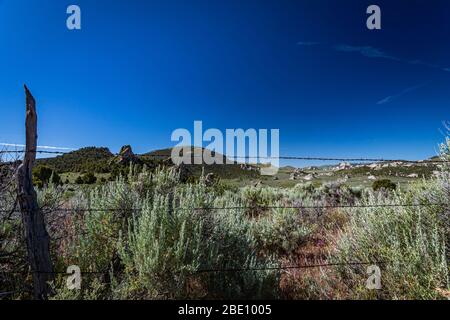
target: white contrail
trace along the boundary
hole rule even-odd
[[[43,149],[60,150],[75,150],[75,148],[62,147],[48,146],[37,146],[37,148]],[[25,145],[21,144],[4,143],[0,143],[0,146],[17,147],[26,147]]]
[[[418,89],[426,85],[428,83],[424,83],[411,87],[410,87],[400,92],[400,93],[385,97],[385,98],[375,103],[379,105],[387,103],[408,93]]]

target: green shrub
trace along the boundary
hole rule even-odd
[[[340,268],[341,280],[348,285],[352,296],[356,298],[413,299],[433,299],[438,297],[437,288],[449,289],[449,278],[446,251],[448,244],[448,219],[444,222],[441,215],[445,208],[439,205],[431,205],[438,199],[448,201],[441,192],[442,188],[439,181],[431,181],[418,184],[406,192],[396,194],[388,199],[381,195],[371,194],[359,204],[370,206],[384,204],[389,205],[385,207],[376,207],[358,208],[348,212],[351,217],[350,224],[347,231],[340,235],[337,244],[337,251],[333,258],[340,262],[378,262],[381,269],[383,290],[379,291],[366,289],[365,284],[367,277],[366,266],[348,266]],[[391,205],[400,204],[430,203],[431,206],[420,207],[412,206],[395,207]]]
[[[71,247],[69,259],[71,264],[77,264],[84,270],[108,270],[115,256],[117,256],[117,245],[120,234],[127,231],[128,221],[132,216],[136,209],[140,208],[141,202],[136,192],[123,179],[119,179],[114,182],[99,186],[93,189],[85,191],[80,191],[70,200],[70,206],[74,209],[74,213],[80,212],[82,215],[75,215],[74,224],[77,236]]]
[[[88,172],[82,176],[83,183],[86,184],[92,184],[96,183],[97,179],[95,175],[91,172]]]
[[[52,214],[56,210],[57,210],[62,203],[64,191],[63,187],[60,185],[49,183],[46,187],[41,189],[37,190],[37,198],[40,209],[41,207],[44,211],[44,213]]]
[[[252,217],[256,217],[265,212],[267,212],[267,207],[278,201],[282,198],[282,193],[274,188],[258,186],[248,186],[241,189],[241,193],[243,201],[245,207],[250,207],[247,210],[247,214]]]
[[[383,179],[379,180],[373,181],[372,188],[375,191],[384,190],[388,191],[392,191],[396,190],[397,185],[390,180],[388,179]]]
[[[31,285],[31,281],[26,276],[28,269],[26,264],[27,258],[26,246],[24,244],[24,235],[20,213],[12,213],[16,203],[17,192],[15,182],[16,167],[7,163],[2,163],[0,153],[0,292],[14,292],[1,298],[11,299],[30,298],[27,293],[17,292],[19,288]]]
[[[97,177],[91,172],[89,172],[82,175],[80,175],[75,179],[75,183],[78,184],[95,184],[97,181]]]
[[[83,215],[75,215],[73,222],[76,235],[58,263],[63,266],[75,264],[85,271],[104,270],[105,274],[90,274],[90,282],[84,284],[82,291],[74,296],[62,288],[63,283],[57,284],[58,297],[84,299],[91,297],[132,299],[161,298],[273,298],[278,296],[279,270],[258,270],[234,272],[214,272],[218,269],[248,269],[279,265],[269,256],[259,256],[257,241],[252,231],[251,224],[242,210],[228,211],[219,211],[207,209],[216,206],[219,198],[212,187],[208,186],[202,178],[194,184],[179,184],[177,171],[157,169],[153,174],[146,170],[137,173],[131,168],[128,176],[91,189],[81,189],[71,199],[69,205]],[[111,280],[99,288],[93,284],[105,281],[105,277]],[[194,210],[188,208],[206,208]],[[232,192],[226,191],[228,197]],[[82,213],[88,208],[93,209]]]
[[[75,180],[75,183],[78,184],[84,184],[84,181],[82,176],[78,176]]]
[[[160,171],[152,181],[155,192],[152,205],[145,205],[141,215],[136,216],[130,224],[128,238],[122,240],[120,255],[125,265],[128,277],[119,286],[118,294],[122,297],[127,297],[139,295],[148,298],[197,298],[201,297],[218,298],[240,298],[275,297],[277,293],[277,271],[217,272],[211,271],[218,269],[242,269],[255,267],[272,262],[268,260],[257,258],[255,244],[250,231],[250,224],[242,221],[243,215],[227,214],[207,210],[185,210],[189,208],[213,207],[214,194],[206,192],[207,188],[203,181],[173,190],[173,195],[160,195],[161,190],[166,190],[168,180],[172,181],[172,173]]]
[[[266,253],[274,252],[277,253],[291,253],[308,240],[314,230],[314,225],[303,220],[300,215],[298,209],[282,208],[276,208],[271,210],[270,214],[265,215],[256,220],[252,224],[252,231],[259,247]]]
[[[135,218],[130,226],[129,237],[121,246],[120,255],[125,266],[129,277],[126,281],[130,284],[137,283],[127,288],[128,294],[133,291],[145,291],[143,298],[182,298],[188,296],[187,287],[188,276],[200,267],[202,240],[201,236],[202,226],[200,219],[191,220],[192,216],[187,219],[184,212],[176,212],[172,215],[168,215],[168,197],[157,197],[154,202],[152,207],[145,206],[141,214]]]
[[[55,171],[48,167],[43,165],[40,165],[33,168],[32,176],[33,180],[33,184],[39,188],[41,188],[45,185],[52,183],[56,185],[62,184],[61,183],[61,179],[59,175]]]

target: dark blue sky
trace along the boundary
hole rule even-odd
[[[434,155],[438,144],[444,138],[439,131],[442,121],[450,119],[450,66],[450,1],[326,1],[322,0],[288,1],[237,0],[147,1],[98,1],[0,0],[0,113],[3,120],[0,129],[0,143],[23,143],[24,103],[22,84],[27,83],[38,101],[39,127],[39,144],[64,147],[105,146],[116,152],[123,144],[131,144],[137,153],[172,146],[169,135],[177,128],[193,129],[193,120],[202,120],[205,128],[280,128],[280,153],[286,155],[331,156],[359,156],[416,159]],[[82,9],[82,31],[69,31],[66,27],[66,7],[77,3]],[[377,3],[382,9],[382,30],[370,31],[366,28],[366,7]]]

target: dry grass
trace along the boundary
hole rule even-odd
[[[307,299],[344,299],[347,295],[347,288],[340,280],[333,266],[321,266],[319,267],[287,269],[281,276],[280,286],[283,298],[288,299],[302,300]],[[291,255],[284,257],[282,265],[287,266],[320,265],[327,264],[331,252],[335,250],[335,239],[340,230],[347,224],[348,220],[347,215],[339,210],[334,209],[330,210],[316,221],[320,226],[317,230],[304,245],[302,245]]]

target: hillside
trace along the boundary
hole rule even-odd
[[[186,165],[189,172],[194,176],[200,176],[204,171],[204,174],[213,173],[223,179],[241,179],[245,178],[247,179],[258,178],[259,176],[258,168],[256,166],[248,165],[236,162],[232,164],[226,164],[226,155],[219,154],[215,155],[222,158],[223,164],[214,164],[210,165],[204,164],[194,164],[194,151],[196,148],[192,147],[190,148],[191,160],[191,164]],[[144,154],[140,155],[140,158],[144,160],[157,159],[163,159],[163,161],[173,163],[169,160],[172,149],[170,148],[157,150]],[[202,148],[202,152],[206,149]]]
[[[78,150],[66,153],[62,155],[51,158],[45,158],[37,159],[37,165],[46,165],[59,173],[76,172],[83,172],[88,171],[102,173],[110,172],[109,162],[114,156],[107,147],[86,147]]]
[[[49,167],[59,173],[77,173],[90,172],[102,174],[126,170],[128,166],[127,162],[122,161],[122,156],[111,153],[109,149],[104,147],[87,147],[58,156],[50,158],[42,158],[37,160],[37,165],[44,165]],[[189,173],[194,176],[200,176],[204,170],[204,174],[213,173],[220,177],[225,179],[240,178],[255,178],[259,176],[256,167],[236,163],[231,165],[221,164],[208,165],[204,164],[199,165],[195,164],[186,165]],[[156,150],[140,155],[133,155],[137,163],[146,165],[153,168],[159,165],[168,166],[174,166],[170,159],[171,149],[166,149]],[[225,156],[220,155],[224,160],[225,164]]]

